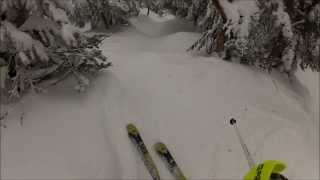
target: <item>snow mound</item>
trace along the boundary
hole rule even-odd
[[[175,16],[170,14],[166,14],[162,16],[160,16],[152,11],[150,11],[149,14],[150,19],[151,19],[156,22],[164,22],[175,19],[177,18]],[[148,12],[148,9],[146,8],[144,8],[140,10],[140,14],[143,15],[147,16]]]
[[[157,42],[154,48],[157,51],[163,52],[163,51],[167,52],[176,53],[185,53],[186,51],[190,46],[193,43],[200,37],[199,33],[187,32],[178,32],[165,36],[161,37]]]
[[[180,19],[169,19],[160,22],[148,16],[144,15],[140,15],[140,16],[132,18],[129,21],[131,25],[135,28],[141,33],[150,37],[158,37],[167,35],[172,34],[178,32],[185,31],[194,32],[195,28],[192,23],[186,20]]]

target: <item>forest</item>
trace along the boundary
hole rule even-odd
[[[225,60],[232,61],[237,61],[243,64],[254,66],[268,72],[275,70],[288,74],[289,76],[293,75],[297,68],[305,69],[309,68],[315,71],[320,71],[320,2],[316,0],[267,0],[248,1],[218,0],[77,0],[1,0],[0,9],[1,18],[0,35],[0,44],[1,88],[7,96],[16,97],[26,89],[40,90],[37,86],[40,82],[50,79],[50,84],[55,84],[70,75],[74,76],[78,82],[77,89],[82,91],[89,83],[87,76],[111,65],[112,57],[109,61],[99,50],[99,44],[106,36],[102,34],[87,33],[95,29],[108,29],[114,26],[128,23],[128,18],[139,15],[140,8],[148,8],[148,12],[153,11],[160,15],[167,13],[192,21],[202,32],[202,36],[186,50],[191,51],[204,51],[208,54],[217,54]],[[255,3],[254,8],[246,9],[246,6]]]
[[[261,175],[271,177],[262,179],[319,179],[319,157],[320,41],[320,0],[0,0],[0,179],[103,179],[136,180],[152,179],[175,179],[179,180],[194,179],[235,179],[258,180]]]

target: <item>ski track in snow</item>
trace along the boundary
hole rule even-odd
[[[316,136],[320,130],[313,126],[320,120],[312,118],[310,105],[304,100],[306,95],[285,84],[278,76],[265,74],[251,68],[210,57],[202,57],[185,51],[200,35],[191,31],[190,25],[174,19],[163,21],[157,21],[151,17],[142,16],[131,20],[132,25],[106,39],[102,47],[105,54],[111,58],[114,66],[103,73],[95,80],[92,87],[84,94],[74,92],[71,83],[67,81],[44,94],[29,94],[19,103],[5,108],[10,113],[6,123],[8,128],[2,130],[1,162],[2,177],[14,179],[129,179],[151,179],[133,145],[128,139],[125,128],[127,123],[135,123],[157,164],[163,179],[172,179],[172,177],[152,148],[154,143],[161,141],[167,144],[186,176],[192,179],[241,179],[248,170],[247,163],[233,128],[227,123],[232,116],[238,120],[240,130],[256,162],[271,159],[278,159],[287,162],[289,167],[285,174],[291,179],[316,179],[318,170]],[[23,126],[20,126],[19,119],[20,112],[25,112]]]

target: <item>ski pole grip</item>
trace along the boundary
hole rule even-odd
[[[245,175],[244,180],[287,180],[287,178],[281,174],[280,174],[285,168],[286,170],[286,164],[283,163],[283,162],[276,160],[267,160],[261,164],[257,165],[254,167]]]

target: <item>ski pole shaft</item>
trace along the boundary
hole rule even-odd
[[[236,120],[232,118],[230,121],[230,123],[234,128],[235,130],[241,145],[247,160],[249,167],[252,168],[255,166],[255,163],[251,155],[249,150],[242,137],[236,123]]]
[[[250,169],[254,168],[255,164],[255,163],[251,155],[249,150],[242,137],[236,123],[236,120],[232,118],[230,121],[230,123],[234,128],[235,130],[241,145],[248,162]],[[272,173],[270,177],[270,180],[289,180],[286,177],[281,174],[277,173]]]

